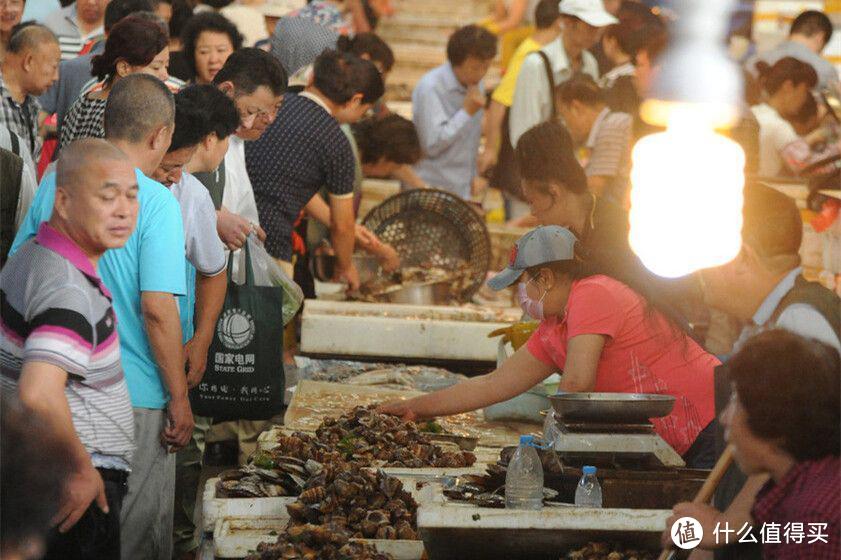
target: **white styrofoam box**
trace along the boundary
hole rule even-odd
[[[592,541],[628,541],[644,549],[659,548],[660,537],[671,510],[640,510],[607,508],[561,507],[545,507],[540,510],[519,510],[513,515],[511,510],[482,508],[466,504],[445,502],[423,504],[418,510],[418,529],[430,558],[441,558],[447,560],[513,558],[525,557],[556,558],[563,553]]]
[[[289,519],[267,517],[253,518],[246,518],[226,517],[217,520],[213,531],[214,557],[219,558],[244,558],[254,551],[260,543],[276,541],[277,536],[282,533],[288,523]]]
[[[497,354],[497,340],[486,338],[489,333],[519,320],[519,310],[507,310],[492,312],[483,312],[469,307],[421,306],[352,302],[329,302],[306,299],[302,318],[301,351],[307,353],[352,356],[375,356],[401,358],[427,358],[480,361],[495,361]]]
[[[214,553],[217,558],[243,558],[256,549],[261,542],[273,542],[284,530],[288,520],[265,517],[263,518],[227,518],[218,520],[214,530]],[[424,552],[423,541],[358,539],[358,541],[374,546],[378,551],[392,555],[395,560],[420,560]]]
[[[220,519],[229,517],[250,518],[271,517],[277,519],[290,519],[285,506],[296,501],[298,497],[248,498],[216,498],[216,485],[220,478],[211,478],[206,481],[203,495],[202,526],[204,532],[212,532]]]
[[[344,301],[346,298],[346,293],[347,287],[345,284],[333,282],[324,282],[314,279],[314,287],[317,299],[328,301]]]
[[[512,516],[510,510],[488,508],[456,503],[445,502],[422,505],[418,511],[418,525],[420,529],[429,528],[440,528],[515,529],[582,530],[598,529],[603,530],[656,532],[659,536],[666,522],[672,510],[611,508],[561,507],[545,507],[539,510],[518,510],[516,515]]]

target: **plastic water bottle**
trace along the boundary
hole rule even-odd
[[[596,475],[597,468],[593,466],[583,466],[583,474],[577,486],[575,494],[575,505],[578,506],[594,508],[601,508],[603,503],[602,490]]]
[[[543,442],[550,450],[554,450],[559,436],[561,432],[557,424],[554,410],[550,408],[546,414],[543,426]]]
[[[505,492],[506,508],[513,509],[537,510],[543,508],[543,470],[540,458],[535,447],[533,435],[521,435],[520,444],[508,465],[506,476]]]

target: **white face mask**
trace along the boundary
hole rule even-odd
[[[527,295],[527,286],[535,279],[533,278],[527,282],[520,282],[518,286],[518,302],[522,310],[530,317],[541,322],[545,318],[544,307],[543,301],[549,290],[545,290],[539,300],[534,300]]]

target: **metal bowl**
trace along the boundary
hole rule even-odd
[[[442,305],[447,304],[451,296],[449,282],[437,282],[433,283],[404,285],[400,288],[386,292],[384,295],[387,300],[392,303],[415,305]]]
[[[669,395],[622,393],[562,393],[549,397],[554,410],[565,423],[581,422],[604,423],[643,423],[652,418],[657,418],[670,415],[676,401],[675,397]]]
[[[355,253],[352,258],[359,274],[361,284],[365,284],[375,279],[380,274],[380,268],[378,260],[374,256],[357,253]],[[336,258],[334,255],[320,254],[311,256],[311,260],[312,272],[315,278],[321,281],[328,282],[332,281],[335,272]]]

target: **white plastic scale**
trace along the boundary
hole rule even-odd
[[[621,465],[650,463],[651,456],[664,467],[684,467],[685,463],[681,456],[656,433],[651,423],[637,424],[565,424],[557,422],[561,432],[557,438],[554,447],[564,464],[588,464],[587,460],[596,458]]]
[[[651,462],[667,467],[684,467],[685,463],[679,454],[657,434],[650,419],[664,417],[672,411],[675,401],[674,396],[654,394],[598,393],[560,393],[550,397],[560,434],[554,443],[554,447],[566,464],[573,464],[580,460],[597,458],[619,466],[653,466]]]

